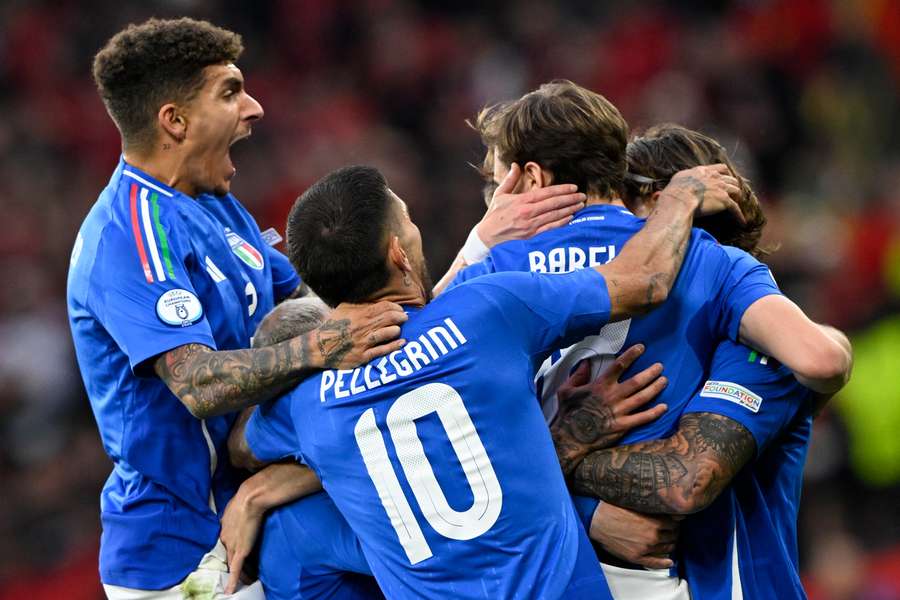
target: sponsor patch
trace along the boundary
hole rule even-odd
[[[169,325],[185,327],[190,325],[199,320],[203,314],[202,306],[198,298],[190,291],[183,289],[172,289],[162,294],[157,302],[156,309],[159,319]]]
[[[707,381],[704,385],[700,395],[702,397],[716,398],[733,402],[740,405],[754,413],[757,413],[762,403],[762,398],[758,395],[743,387],[734,383],[722,381]]]
[[[225,229],[226,237],[230,247],[235,255],[243,261],[247,265],[256,270],[262,270],[264,266],[262,254],[254,247],[237,234],[229,229]]]

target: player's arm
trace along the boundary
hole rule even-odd
[[[843,333],[831,327],[817,324],[810,320],[798,306],[784,296],[770,295],[757,300],[746,309],[740,321],[740,341],[774,358],[792,370],[800,383],[820,394],[830,395],[841,389],[849,379],[852,366],[852,349],[849,341]]]
[[[256,409],[254,405],[241,411],[230,432],[227,444],[231,465],[237,468],[253,472],[256,472],[265,467],[270,462],[261,460],[257,458],[250,447],[245,435],[247,424]]]
[[[598,497],[619,506],[647,513],[688,514],[700,511],[711,503],[731,481],[744,465],[755,456],[756,442],[752,434],[736,420],[714,413],[691,413],[682,417],[677,431],[669,438],[633,444],[594,452],[589,455],[575,468],[573,482],[576,493]]]
[[[282,462],[267,466],[243,482],[236,494],[226,507],[221,520],[221,530],[220,537],[226,549],[228,566],[230,573],[226,593],[233,593],[237,585],[245,560],[254,547],[263,518],[269,510],[309,495],[322,489],[319,479],[311,469],[293,462]]]
[[[677,173],[662,192],[654,212],[649,216],[645,225],[624,247],[621,253],[612,261],[595,269],[605,277],[611,302],[610,322],[647,312],[665,301],[683,261],[690,236],[692,220],[695,214],[708,214],[726,209],[743,219],[736,201],[740,193],[737,181],[723,164],[697,167]]]
[[[408,318],[398,305],[386,301],[372,305],[339,305],[323,324],[310,332],[287,341],[264,348],[223,351],[215,351],[201,344],[188,344],[174,348],[158,356],[153,363],[155,372],[196,418],[205,418],[234,411],[275,397],[315,370],[326,368],[346,368],[358,365],[401,348],[403,341],[395,339],[400,335],[399,325]]]
[[[570,184],[561,184],[538,188],[522,193],[513,193],[521,176],[521,168],[516,164],[512,164],[507,175],[494,192],[486,213],[470,234],[467,240],[448,270],[435,285],[433,291],[435,296],[444,291],[461,269],[485,259],[490,248],[505,241],[526,239],[550,229],[560,226],[568,222],[574,213],[584,207],[586,195],[577,191],[577,186]]]
[[[667,386],[667,379],[662,376],[663,367],[661,363],[656,363],[623,382],[618,382],[621,376],[645,350],[644,345],[636,344],[627,349],[593,382],[589,381],[589,360],[582,361],[571,376],[558,388],[559,412],[551,427],[551,433],[563,473],[568,479],[577,465],[588,452],[610,447],[619,441],[629,430],[655,420],[667,410],[666,404],[658,404],[646,410],[635,412],[659,394]]]

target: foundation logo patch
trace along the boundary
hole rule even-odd
[[[262,270],[264,266],[263,258],[260,252],[236,233],[230,230],[226,229],[226,236],[230,247],[236,256],[242,260],[247,265],[256,270]]]
[[[705,383],[699,396],[725,400],[733,402],[740,405],[754,413],[757,413],[762,403],[762,398],[744,387],[730,382],[709,380]]]

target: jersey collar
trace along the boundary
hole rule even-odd
[[[634,216],[628,209],[623,206],[608,204],[593,204],[585,207],[574,214],[569,225],[574,225],[584,221],[581,220],[588,217],[603,217],[609,215],[623,215]]]
[[[120,156],[120,160],[117,170],[120,176],[152,189],[164,196],[169,197],[185,196],[182,192],[165,184],[136,167],[125,162],[124,156]]]

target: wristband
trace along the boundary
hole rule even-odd
[[[489,249],[480,238],[477,232],[477,224],[471,231],[461,251],[462,256],[467,265],[475,264],[484,260],[489,255]]]

